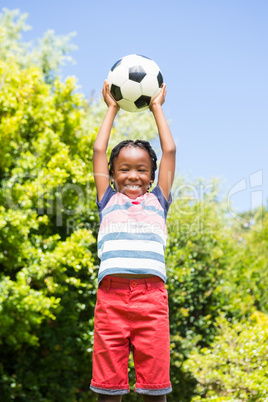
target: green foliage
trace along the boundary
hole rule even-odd
[[[195,392],[198,396],[192,398],[192,402],[203,401],[239,401],[243,402],[254,401],[268,401],[268,395],[268,316],[257,312],[251,316],[251,321],[232,324],[222,316],[215,321],[218,328],[218,334],[212,343],[209,348],[195,349],[191,352],[189,359],[184,364],[184,369],[190,371],[194,375],[198,382]]]
[[[96,253],[96,238],[99,224],[92,166],[92,151],[97,132],[106,110],[105,102],[93,99],[89,102],[78,92],[75,77],[69,77],[63,82],[59,77],[60,66],[69,58],[68,53],[73,47],[69,42],[72,35],[60,38],[50,31],[35,45],[22,42],[21,33],[27,29],[26,16],[16,11],[5,10],[0,16],[0,133],[1,139],[0,162],[0,394],[3,401],[87,401],[96,399],[89,389],[92,358],[94,311],[97,283],[98,261]],[[173,393],[168,396],[169,402],[206,401],[265,401],[264,385],[267,389],[267,326],[264,322],[267,312],[268,212],[258,209],[255,214],[256,225],[244,227],[227,217],[225,203],[218,201],[219,188],[216,180],[208,184],[201,179],[190,185],[184,179],[177,179],[174,189],[173,202],[168,217],[168,243],[166,253],[170,314],[171,350],[171,374]],[[157,131],[151,113],[131,114],[120,111],[112,132],[110,147],[126,137],[154,140]],[[130,358],[129,371],[131,389],[135,382],[133,358]],[[133,392],[126,397],[130,402],[140,399]]]
[[[257,309],[267,314],[268,314],[268,301],[267,297],[268,279],[268,250],[267,246],[268,236],[268,213],[263,209],[259,208],[256,212],[253,220],[256,223],[252,226],[248,225],[237,233],[237,238],[239,242],[239,246],[235,258],[230,263],[228,279],[235,285],[237,297],[244,298],[245,302],[251,299]],[[230,286],[229,293],[233,290]]]
[[[194,349],[205,347],[210,351],[210,344],[214,345],[219,329],[216,323],[221,316],[250,325],[248,321],[250,316],[261,304],[256,302],[258,295],[262,303],[262,311],[266,302],[265,287],[267,290],[267,258],[261,256],[256,265],[256,256],[266,255],[267,234],[265,234],[266,222],[268,214],[263,211],[263,231],[234,232],[235,225],[226,215],[226,207],[224,202],[214,202],[220,190],[216,181],[208,185],[201,179],[190,185],[181,180],[174,185],[174,201],[169,214],[168,223],[169,240],[166,258],[168,270],[168,290],[169,294],[171,343],[171,373],[174,395],[180,395],[180,401],[189,401],[198,381],[194,371],[185,370],[184,362]],[[264,281],[257,293],[254,278]],[[255,218],[259,219],[261,211],[256,211]]]
[[[3,400],[61,401],[86,400],[93,397],[89,387],[91,376],[93,333],[93,322],[97,280],[96,236],[99,224],[92,168],[92,150],[97,131],[107,107],[101,102],[95,101],[89,104],[77,90],[75,77],[68,77],[64,83],[58,78],[58,71],[71,47],[67,45],[69,39],[57,38],[49,31],[36,47],[21,42],[21,32],[29,28],[25,25],[26,15],[20,15],[18,11],[5,10],[0,19],[0,76],[1,82],[0,105],[0,128],[1,138],[0,161],[0,328],[1,355],[0,366],[0,394]],[[134,127],[143,138],[152,138],[156,129],[149,113],[140,115],[140,123]],[[131,137],[138,134],[132,130],[134,117],[120,112],[117,121],[118,127],[129,124]],[[117,142],[125,136],[115,129],[112,135],[112,143]]]
[[[19,10],[9,10],[4,8],[2,14],[0,14],[0,59],[7,61],[15,54],[19,57],[23,58],[27,52],[27,44],[20,42],[21,37],[21,33],[31,29],[31,27],[25,23],[27,18],[27,14],[20,14]]]

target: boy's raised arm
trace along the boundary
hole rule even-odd
[[[96,186],[97,192],[98,201],[102,201],[101,200],[108,186],[110,181],[109,176],[109,172],[107,156],[107,150],[110,134],[115,117],[119,109],[117,104],[112,97],[109,91],[109,84],[105,80],[102,93],[105,101],[108,107],[106,115],[103,121],[93,146],[93,166],[94,178]]]
[[[158,184],[162,191],[164,196],[168,200],[171,189],[173,182],[175,173],[176,155],[176,146],[171,133],[169,126],[167,122],[163,111],[162,106],[165,100],[166,92],[166,85],[163,83],[161,91],[152,102],[150,109],[154,116],[158,129],[161,147],[162,151],[162,155],[159,168],[158,180]]]

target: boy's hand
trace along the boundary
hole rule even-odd
[[[166,84],[164,82],[161,87],[161,89],[159,93],[152,101],[149,108],[150,108],[151,112],[152,111],[154,107],[159,105],[162,106],[165,101],[166,92],[167,92],[166,88]]]
[[[108,107],[115,107],[117,110],[117,112],[120,108],[117,103],[114,99],[110,92],[109,88],[109,84],[107,79],[106,81],[105,79],[102,92],[104,100]]]

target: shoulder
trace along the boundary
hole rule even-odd
[[[99,202],[97,198],[96,200],[97,206],[98,207],[98,211],[101,212],[103,210],[110,200],[116,193],[116,191],[112,188],[110,184],[109,184],[101,200]]]
[[[170,192],[169,197],[168,201],[163,194],[163,193],[159,185],[155,185],[157,186],[152,190],[153,191],[149,194],[153,194],[158,200],[164,211],[165,215],[166,218],[167,214],[167,213],[172,202],[172,197]]]

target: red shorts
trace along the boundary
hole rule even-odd
[[[112,395],[128,394],[129,390],[128,375],[128,364],[130,349],[132,349],[136,375],[136,381],[135,392],[142,394],[155,395],[167,394],[172,390],[169,376],[170,360],[170,344],[168,298],[164,282],[158,277],[142,279],[128,279],[109,276],[105,276],[97,292],[97,300],[95,310],[93,359],[93,376],[90,387],[94,392]]]

